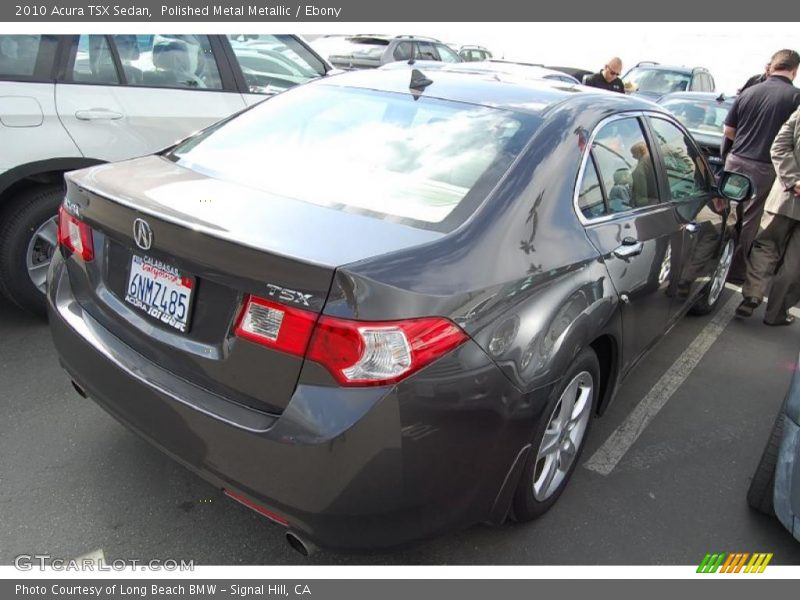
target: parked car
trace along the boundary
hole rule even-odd
[[[675,92],[715,92],[715,80],[707,68],[663,65],[653,61],[645,61],[639,63],[627,72],[622,78],[626,88],[631,93],[641,95],[654,100],[664,95]]]
[[[776,517],[792,535],[800,542],[800,360],[797,361],[789,390],[771,431],[766,445],[748,490],[747,500],[752,508],[764,514]]]
[[[719,301],[733,249],[726,230],[730,199],[742,200],[751,191],[748,178],[726,172],[718,189],[698,148],[679,121],[652,103],[588,88],[531,81],[499,81],[491,75],[442,71],[431,74],[400,70],[360,71],[301,85],[157,154],[69,173],[48,297],[51,331],[62,364],[75,386],[122,422],[244,504],[283,525],[293,546],[308,554],[315,544],[346,549],[397,545],[483,521],[502,522],[511,511],[521,522],[540,516],[556,502],[576,466],[593,418],[608,407],[619,381],[686,311],[709,313]]]
[[[152,153],[192,133],[288,87],[325,75],[333,68],[307,46],[301,38],[291,35],[121,35],[0,35],[0,43],[0,183],[0,292],[22,308],[44,315],[46,274],[56,242],[56,211],[63,197],[63,173],[85,166]]]
[[[492,59],[480,62],[469,62],[452,64],[432,61],[395,62],[379,67],[384,70],[410,69],[415,68],[426,72],[442,70],[453,72],[493,74],[513,78],[537,80],[546,80],[571,84],[579,84],[576,79],[564,73],[545,68],[537,65]]]
[[[733,97],[707,92],[678,92],[662,96],[657,102],[673,113],[689,131],[704,153],[711,167],[717,172],[721,171],[723,167],[723,162],[720,156],[720,149],[724,134],[724,121],[733,103]]]
[[[472,62],[483,61],[494,58],[492,54],[487,48],[476,45],[465,45],[460,47],[458,53],[462,60],[466,62]]]
[[[396,61],[407,61],[413,58],[417,60],[440,61],[451,63],[463,62],[456,52],[445,44],[434,38],[406,35],[396,36],[374,35],[357,35],[346,38],[351,46],[340,53],[331,54],[328,59],[335,67],[346,70],[374,68]]]
[[[586,77],[591,75],[595,72],[581,68],[570,67],[554,66],[545,66],[545,68],[564,73],[574,78],[582,83]]]

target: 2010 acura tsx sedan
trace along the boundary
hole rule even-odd
[[[346,549],[399,545],[481,521],[529,520],[542,514],[557,500],[576,466],[592,419],[607,407],[619,383],[646,351],[687,311],[710,312],[718,302],[733,250],[726,232],[731,201],[747,197],[750,181],[726,172],[718,184],[686,130],[667,113],[645,101],[572,85],[497,80],[489,75],[410,70],[350,73],[282,93],[161,153],[69,173],[59,224],[59,250],[51,268],[48,302],[54,343],[74,386],[127,426],[246,505],[286,526],[291,543],[307,553],[313,544]]]

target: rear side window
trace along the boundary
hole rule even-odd
[[[586,218],[590,219],[602,216],[606,214],[606,208],[602,189],[593,158],[590,156],[586,164],[582,182],[578,198],[579,209]]]
[[[224,124],[178,146],[169,156],[179,164],[214,177],[234,181],[283,197],[446,232],[469,215],[495,185],[519,153],[539,122],[539,118],[497,109],[430,98],[326,85],[303,86],[276,96]]]
[[[32,77],[35,72],[42,39],[42,35],[0,35],[0,77],[6,78],[17,77]]]
[[[393,53],[394,59],[398,61],[402,61],[411,59],[413,50],[413,46],[411,42],[400,42],[396,47]]]
[[[433,44],[428,42],[420,42],[416,44],[417,48],[417,54],[416,58],[420,60],[439,60],[437,55]]]
[[[638,119],[633,117],[616,120],[604,125],[595,137],[592,147],[592,153],[608,197],[608,213],[613,214],[658,203],[658,195],[653,158]]]
[[[116,48],[128,85],[196,89],[222,90],[221,79],[208,37],[204,35],[181,34],[127,35],[110,36]]]
[[[72,72],[72,82],[114,85],[120,82],[119,77],[108,41],[107,36],[103,35],[80,35],[77,51]]]

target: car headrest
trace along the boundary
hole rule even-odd
[[[139,46],[135,35],[116,35],[114,37],[117,49],[121,60],[135,61],[140,58]]]
[[[189,47],[187,43],[179,40],[171,40],[167,41],[159,41],[153,48],[153,65],[158,69],[170,71],[178,73],[186,73],[191,71],[191,61],[189,53]]]

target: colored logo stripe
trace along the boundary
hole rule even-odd
[[[724,553],[707,553],[696,570],[697,573],[736,573],[763,573],[765,569],[773,557],[773,553]]]

